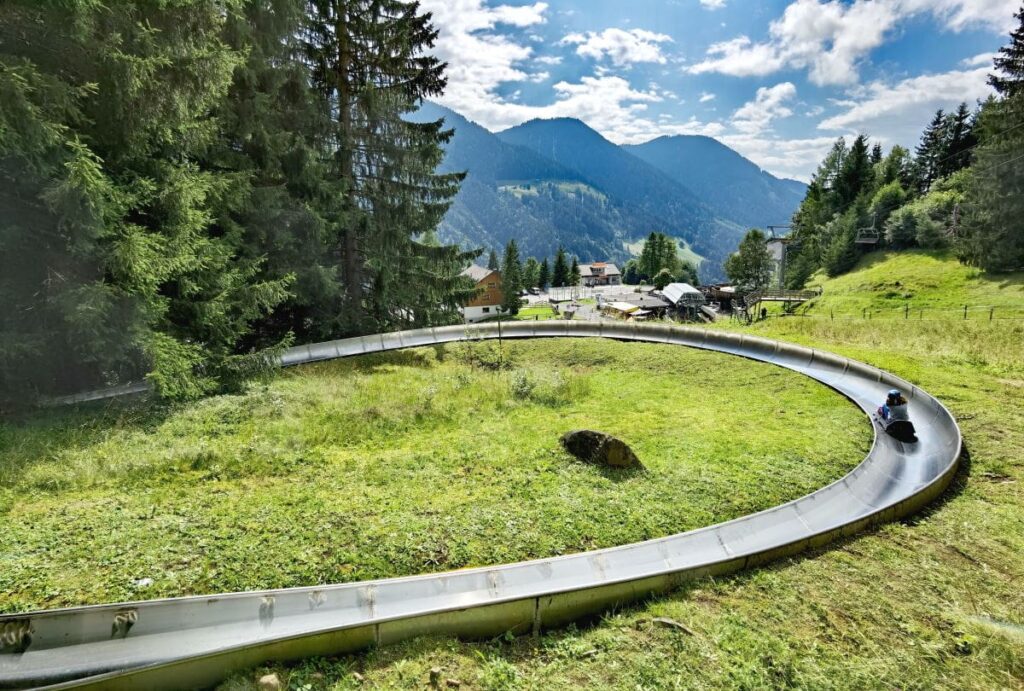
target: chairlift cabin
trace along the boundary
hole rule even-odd
[[[876,245],[880,240],[880,232],[874,228],[868,227],[866,228],[862,228],[857,231],[856,244],[869,245]]]
[[[871,225],[867,227],[859,228],[857,232],[857,236],[855,240],[856,244],[867,245],[877,245],[881,238],[880,230],[876,230],[877,214],[873,214]]]

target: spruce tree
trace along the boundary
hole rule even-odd
[[[883,154],[882,147],[880,143],[875,143],[872,148],[871,152],[870,161],[873,166],[877,165],[882,162],[883,158]]]
[[[962,102],[958,107],[956,111],[946,116],[945,126],[946,130],[946,142],[937,165],[937,172],[939,177],[946,177],[970,165],[971,157],[971,150],[977,143],[972,130],[972,115],[966,103]]]
[[[576,286],[580,285],[581,279],[581,273],[577,257],[573,256],[573,257],[569,273],[569,285]]]
[[[564,248],[559,246],[556,253],[554,263],[552,279],[552,285],[555,287],[563,287],[568,286],[570,281],[569,266]]]
[[[526,262],[523,269],[523,286],[528,289],[537,288],[540,278],[540,264],[535,257],[529,257]]]
[[[851,146],[836,177],[835,189],[840,207],[845,208],[864,192],[869,192],[873,181],[874,172],[867,145],[867,136],[859,135]]]
[[[492,248],[490,251],[487,266],[488,269],[493,271],[495,270],[499,270],[500,266],[498,256],[496,251]]]
[[[538,278],[538,286],[541,290],[545,290],[551,281],[551,274],[548,260],[546,256],[540,264]]]
[[[243,175],[203,165],[204,156],[215,147],[222,122],[219,112],[244,55],[222,40],[227,15],[221,2],[201,0],[189,3],[39,3],[22,1],[0,4],[0,90],[4,95],[0,116],[0,176],[6,181],[0,296],[5,305],[0,325],[4,365],[0,390],[58,391],[116,382],[146,374],[159,393],[169,397],[193,397],[213,390],[269,363],[265,353],[238,353],[252,323],[284,299],[291,277],[260,280],[260,258],[244,256],[241,232],[225,219],[247,203],[249,188]]]
[[[995,272],[1024,271],[1024,226],[1020,223],[1024,215],[1024,124],[1024,90],[1001,101],[991,101],[983,107],[977,126],[980,145],[973,151],[974,162],[970,170],[965,198],[962,225],[956,244],[961,261]]]
[[[940,176],[940,162],[944,157],[947,146],[947,139],[948,131],[946,118],[943,110],[939,109],[925,130],[915,152],[915,160],[917,184],[918,191],[923,194],[927,192],[931,186]]]
[[[989,75],[988,82],[1001,96],[1012,97],[1024,91],[1024,3],[1015,15],[1019,23],[1018,27],[1011,32],[1009,44],[1002,47],[994,59],[994,65],[999,73]]]
[[[518,313],[521,301],[520,294],[523,289],[523,270],[520,260],[518,248],[515,239],[510,239],[505,248],[501,270],[502,278],[501,285],[503,297],[502,306],[503,311],[511,316]]]
[[[453,278],[421,267],[455,251],[429,248],[417,240],[428,230],[436,227],[456,193],[463,174],[436,174],[452,130],[443,130],[443,122],[413,123],[404,118],[424,99],[439,95],[445,87],[444,65],[429,53],[438,35],[427,14],[420,14],[418,5],[397,0],[309,0],[303,39],[305,58],[311,66],[311,80],[333,117],[328,177],[333,184],[335,204],[324,217],[337,240],[334,250],[340,257],[345,292],[343,328],[351,331],[380,330],[410,323],[410,308],[422,304],[422,294],[458,288]]]

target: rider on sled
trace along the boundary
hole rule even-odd
[[[878,415],[881,420],[887,422],[904,420],[909,420],[909,416],[907,408],[907,401],[899,390],[893,389],[888,392],[885,404],[878,409]]]
[[[909,417],[907,401],[899,390],[893,389],[888,392],[885,403],[877,411],[876,418],[884,430],[897,439],[904,442],[917,442],[916,431]]]

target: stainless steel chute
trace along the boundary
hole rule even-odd
[[[590,552],[483,568],[366,582],[79,607],[0,616],[0,687],[189,688],[211,684],[227,674],[265,661],[344,653],[425,634],[447,633],[470,637],[537,631],[675,587],[685,580],[731,572],[814,547],[918,510],[943,493],[955,474],[961,453],[961,433],[952,415],[940,402],[916,386],[876,368],[826,352],[735,333],[662,325],[573,321],[523,322],[500,324],[501,338],[595,337],[674,344],[734,354],[788,368],[818,380],[847,396],[869,415],[888,389],[899,385],[907,394],[919,441],[910,445],[877,432],[870,452],[854,470],[836,482],[792,502],[728,522],[659,539]],[[446,342],[499,338],[499,326],[492,324],[425,329],[355,338],[293,348],[281,360],[287,365]]]

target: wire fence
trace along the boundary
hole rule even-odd
[[[788,318],[821,319],[836,321],[862,321],[879,320],[902,321],[962,321],[991,322],[1017,320],[1024,320],[1024,306],[1016,307],[981,305],[965,305],[958,307],[914,306],[909,303],[899,307],[885,308],[865,307],[858,311],[840,311],[820,309],[767,314],[765,318]]]

